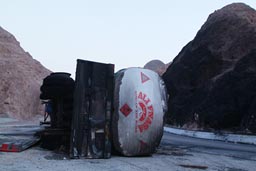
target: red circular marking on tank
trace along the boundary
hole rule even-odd
[[[139,118],[136,117],[136,130],[139,130],[140,134],[141,133],[145,131],[149,128],[152,123],[154,116],[154,110],[152,105],[151,102],[150,98],[145,93],[139,92],[138,96],[137,94],[138,105],[136,108],[138,107],[141,110]],[[135,110],[137,111],[137,109]]]
[[[139,101],[139,105],[142,111],[141,110],[139,121],[142,121],[140,122],[144,121],[147,115],[147,111],[146,106],[144,103],[140,102]]]

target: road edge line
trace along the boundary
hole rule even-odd
[[[242,143],[256,145],[256,136],[252,135],[245,135],[235,134],[221,133],[221,134],[210,132],[194,131],[168,127],[165,126],[164,129],[165,132],[173,133],[174,134],[181,135],[198,138],[212,140],[216,140],[229,142],[238,143]]]

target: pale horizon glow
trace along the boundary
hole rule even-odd
[[[23,49],[31,54],[33,58],[37,60],[48,69],[55,72],[59,71],[68,72],[74,77],[76,66],[76,60],[79,59],[115,64],[115,71],[123,68],[132,67],[142,67],[148,62],[155,59],[168,63],[172,61],[186,44],[193,39],[210,14],[228,4],[241,1],[221,0],[196,0],[192,1],[184,0],[136,0],[123,1],[121,0],[95,0],[91,1],[85,0],[75,0],[71,1],[63,0],[56,0],[52,1],[48,0],[41,1],[27,0],[8,0],[1,3],[0,18],[1,26],[16,37]],[[242,2],[256,9],[256,0],[247,0]]]

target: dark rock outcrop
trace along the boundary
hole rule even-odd
[[[1,79],[0,86],[0,113],[5,113],[12,117],[25,119],[35,115],[43,112],[43,107],[40,103],[39,94],[40,96],[40,86],[42,83],[43,78],[50,74],[50,71],[43,67],[39,62],[32,58],[30,54],[26,52],[21,48],[19,43],[12,34],[0,27],[0,75]]]
[[[184,126],[191,126],[203,128],[249,130],[256,133],[256,38],[256,11],[245,4],[239,3],[234,3],[214,12],[209,17],[206,22],[199,31],[193,41],[189,42],[178,55],[163,76],[170,96],[169,105],[168,122],[175,125]]]

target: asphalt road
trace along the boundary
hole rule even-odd
[[[203,170],[226,171],[254,171],[256,168],[256,146],[241,144],[235,144],[223,142],[205,140],[165,133],[157,152],[151,156],[147,157],[130,157],[114,156],[110,159],[86,159],[70,160],[67,156],[50,151],[44,150],[37,146],[19,153],[6,153],[0,152],[0,171],[35,171],[39,170],[56,171],[128,171],[132,170],[135,171],[148,170],[157,171],[155,170],[164,171]]]
[[[237,158],[254,161],[255,161],[256,164],[256,146],[254,145],[240,144],[236,144],[227,142],[208,140],[195,138],[183,136],[167,133],[165,133],[165,135],[162,140],[162,146],[168,146],[175,147],[181,149],[185,149],[189,150],[193,152],[197,152],[213,154],[217,155],[232,156],[233,158]]]

